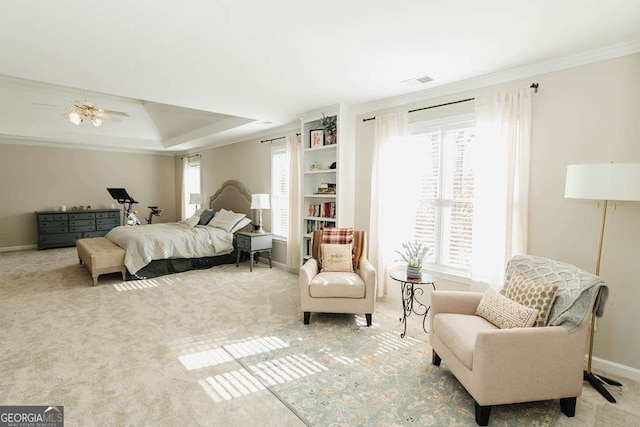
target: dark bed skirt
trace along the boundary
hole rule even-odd
[[[134,275],[130,275],[130,280],[137,280],[153,278],[169,274],[184,272],[190,270],[205,269],[224,264],[231,264],[236,263],[236,253],[218,256],[190,259],[175,259],[155,260],[140,270]],[[242,255],[247,255],[243,253]]]

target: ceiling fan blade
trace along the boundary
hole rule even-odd
[[[111,122],[120,122],[121,120],[121,119],[112,115],[105,114],[101,114],[100,117]]]
[[[58,105],[43,103],[32,103],[32,105],[40,106],[51,107],[62,107],[62,105]]]
[[[129,117],[129,115],[128,114],[124,112],[107,110],[103,110],[104,113],[107,114],[115,116]]]

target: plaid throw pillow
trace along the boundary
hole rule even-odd
[[[348,235],[348,230],[352,231],[353,255],[353,266],[354,270],[358,270],[362,257],[365,244],[365,231],[355,231],[351,228],[345,229],[326,229],[313,232],[312,239],[312,257],[317,261],[320,268],[322,268],[322,257],[321,244],[326,243],[323,238],[328,231],[331,234],[336,234],[345,236]],[[347,230],[346,232],[341,232],[335,233],[335,230]],[[346,244],[348,243],[341,242],[335,244]]]
[[[347,228],[327,228],[323,230],[322,237],[322,243],[329,244],[351,244],[353,241],[353,234],[354,232],[352,227]]]

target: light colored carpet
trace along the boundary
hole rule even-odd
[[[90,274],[77,263],[76,248],[0,253],[0,405],[64,405],[67,425],[271,425],[275,426],[320,425],[444,425],[454,424],[475,425],[468,396],[446,369],[431,367],[428,339],[417,322],[412,322],[404,342],[393,338],[402,330],[396,319],[401,310],[396,301],[381,301],[372,328],[367,328],[354,316],[313,315],[309,327],[302,326],[296,275],[260,264],[250,274],[247,264],[222,266],[148,280],[122,283],[117,274],[101,276],[98,287],[92,287]],[[638,384],[625,380],[623,389],[612,389],[620,403],[611,406],[586,384],[583,397],[579,398],[575,419],[560,416],[556,403],[542,402],[525,407],[539,410],[536,425],[582,426],[586,425],[634,425],[640,416]],[[387,336],[389,350],[372,362],[378,368],[375,375],[367,376],[371,369],[359,369],[357,378],[350,376],[349,363],[364,356],[354,354],[355,337]],[[345,396],[348,386],[370,386],[374,396],[379,393],[383,407],[379,413],[346,399],[351,406],[332,400],[328,388],[331,383],[335,395]],[[494,409],[491,425],[522,425],[523,405],[508,405]],[[436,418],[418,404],[402,407],[417,396],[429,397],[424,391],[454,390],[456,394],[441,394],[442,404]],[[261,363],[281,362],[282,358],[303,364],[288,373],[271,364],[261,371],[255,369]],[[414,377],[411,381],[390,375],[406,365]],[[330,370],[302,376],[305,369],[313,372],[314,361]],[[382,390],[385,379],[397,389],[392,397]],[[343,412],[323,410],[324,401],[339,406]],[[334,378],[345,379],[340,387]]]

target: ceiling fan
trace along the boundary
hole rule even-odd
[[[97,107],[92,103],[85,100],[83,101],[75,101],[71,111],[63,115],[68,116],[69,120],[75,125],[81,124],[85,118],[91,120],[92,124],[97,127],[101,126],[103,122],[103,118],[115,122],[122,120],[118,117],[130,117],[127,113],[119,111],[105,110]]]

